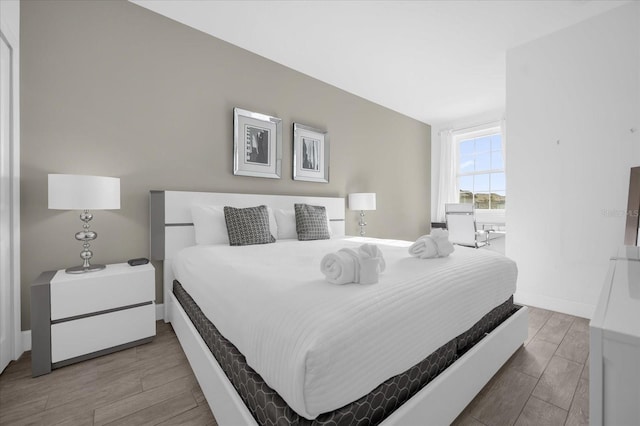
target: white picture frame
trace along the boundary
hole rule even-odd
[[[282,161],[282,119],[238,108],[234,108],[234,138],[233,161],[233,174],[247,176],[280,179],[281,175]]]
[[[330,151],[328,133],[299,123],[293,123],[293,180],[327,183],[329,182],[329,173]]]

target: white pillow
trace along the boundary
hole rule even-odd
[[[277,239],[297,239],[296,223],[294,210],[289,210],[275,209],[275,220],[277,224],[277,233],[278,231]]]
[[[291,210],[275,209],[275,221],[277,224],[277,229],[278,235],[273,234],[278,239],[298,239],[296,226],[295,211]],[[333,234],[329,218],[327,217],[327,223],[329,234],[331,237]],[[270,219],[273,212],[269,208]]]
[[[269,227],[271,235],[275,238],[278,239],[278,233],[277,222],[272,208],[267,206],[268,213],[269,219]]]
[[[229,240],[223,206],[201,205],[192,205],[191,209],[193,224],[194,222],[196,244],[200,245],[221,244],[225,244],[229,245]],[[278,232],[277,225],[273,210],[267,206],[269,217],[269,226],[270,232],[274,238],[278,238]],[[295,216],[294,218],[294,233],[295,231]]]
[[[193,205],[191,208],[192,218],[194,223],[196,244],[200,245],[219,244],[229,244],[228,232],[226,227],[226,223],[223,208],[223,206],[199,205]]]

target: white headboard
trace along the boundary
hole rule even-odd
[[[203,205],[242,207],[250,207],[260,205],[266,205],[274,209],[293,210],[294,203],[304,203],[325,206],[332,232],[334,236],[345,236],[345,199],[341,197],[321,197],[222,193],[179,191],[150,191],[150,260],[164,261],[164,271],[163,278],[165,321],[169,321],[169,304],[171,300],[172,285],[174,277],[171,265],[171,259],[177,252],[183,248],[195,245],[195,233],[191,213],[191,206],[196,204]]]

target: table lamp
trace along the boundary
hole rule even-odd
[[[84,222],[82,231],[75,233],[76,240],[83,242],[83,249],[79,256],[84,260],[82,265],[66,269],[66,273],[83,273],[97,271],[105,268],[105,265],[95,264],[89,264],[93,254],[90,249],[90,241],[97,239],[97,233],[89,230],[89,223],[94,216],[88,210],[120,209],[120,179],[111,177],[59,174],[48,174],[48,208],[60,210],[81,210],[80,219]]]
[[[350,210],[360,210],[360,219],[358,224],[360,227],[360,236],[364,236],[365,232],[366,222],[364,221],[365,215],[364,210],[376,210],[376,193],[353,193],[348,195],[348,202]]]

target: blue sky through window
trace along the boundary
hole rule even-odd
[[[474,202],[477,208],[500,209],[504,208],[506,189],[506,180],[504,170],[504,162],[502,150],[502,141],[501,134],[498,133],[475,138],[465,139],[459,142],[458,149],[458,184],[460,192],[460,202]]]

